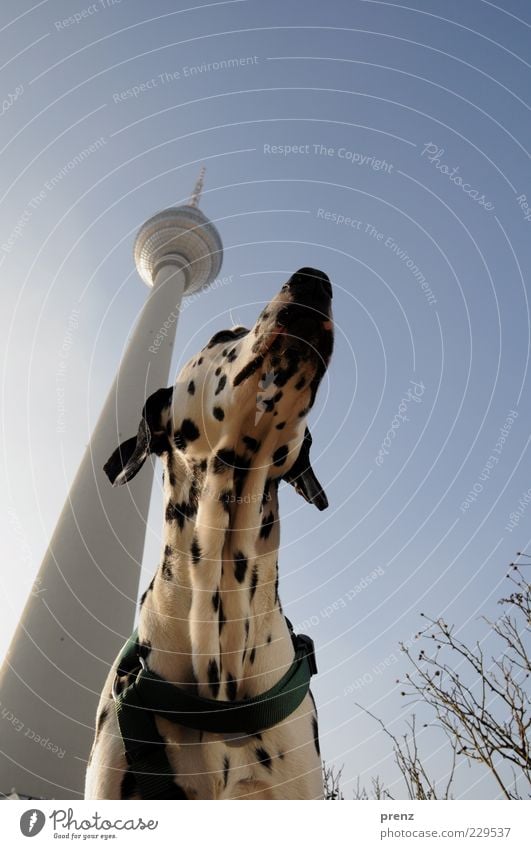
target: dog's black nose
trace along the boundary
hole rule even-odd
[[[332,287],[328,276],[320,270],[309,267],[303,267],[293,274],[288,282],[289,287],[292,290],[298,301],[303,302],[317,296],[332,299]]]

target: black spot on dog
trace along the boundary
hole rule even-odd
[[[247,559],[241,551],[239,551],[234,554],[234,560],[235,566],[234,573],[236,580],[240,583],[244,582],[245,576],[247,571],[248,563]]]
[[[285,461],[288,454],[288,445],[283,445],[276,450],[273,455],[273,463],[277,466],[281,466]]]
[[[282,398],[283,394],[283,393],[280,389],[273,397],[273,402],[276,403]]]
[[[306,381],[304,376],[301,376],[295,385],[295,389],[298,390],[302,389],[305,385]]]
[[[272,531],[275,520],[274,513],[271,511],[263,517],[260,532],[260,539],[268,539]]]
[[[286,368],[278,370],[276,374],[274,382],[279,387],[283,387],[288,381],[296,372],[298,368],[299,363],[298,358],[293,358]]]
[[[226,375],[222,375],[219,380],[218,384],[215,391],[215,395],[217,395],[222,391],[225,386],[227,381],[227,377]]]
[[[258,568],[256,564],[253,567],[253,568],[250,586],[250,600],[252,601],[256,592],[257,587],[258,583]]]
[[[220,331],[215,334],[208,343],[207,348],[210,348],[217,344],[224,342],[231,342],[248,333],[248,329],[241,326],[234,330],[229,329]]]
[[[196,536],[194,536],[191,546],[190,550],[193,564],[196,565],[200,562],[201,558],[201,549],[198,541]]]
[[[197,359],[197,364],[200,365],[203,361],[203,357],[199,357],[198,361]]]
[[[189,394],[194,395],[195,393],[195,384],[193,380],[191,380],[188,385],[187,390]]]
[[[233,362],[237,357],[236,349],[232,348],[229,352],[227,357],[227,361],[229,362]]]
[[[228,779],[230,768],[230,762],[228,756],[225,755],[223,761],[223,772],[224,788],[226,788],[227,787]]]
[[[223,508],[226,512],[230,512],[230,504],[232,496],[232,490],[223,490],[219,496],[219,500],[222,502]]]
[[[234,485],[235,493],[237,497],[241,496],[243,488],[244,481],[249,469],[251,461],[241,455],[236,455],[235,460]]]
[[[221,367],[217,367],[215,371],[215,376],[219,376],[221,372]]]
[[[195,441],[200,436],[200,432],[195,423],[190,419],[184,419],[181,425],[181,433],[187,442],[191,441]]]
[[[305,416],[306,416],[309,411],[309,407],[305,407],[298,413],[298,417],[301,418]]]
[[[166,504],[165,517],[165,521],[169,522],[177,520],[181,524],[180,520],[182,515],[178,505],[170,501]],[[184,519],[181,523],[184,524]],[[181,527],[182,530],[182,524]]]
[[[280,430],[284,428],[286,423],[284,420],[283,422],[281,422],[276,425],[276,429],[278,429]]]
[[[274,403],[275,403],[273,398],[269,399],[264,398],[261,396],[257,396],[257,402],[260,402],[264,412],[271,412],[274,407]]]
[[[224,419],[225,415],[223,408],[219,407],[220,406],[215,406],[212,411],[214,416],[217,420],[221,421]]]
[[[250,623],[248,619],[246,619],[244,624],[245,636],[246,642],[247,640],[249,635]]]
[[[226,621],[226,618],[224,612],[222,600],[220,598],[219,611],[219,633],[221,634],[222,631]]]
[[[235,473],[235,482],[234,480],[235,495],[237,499],[241,497],[243,489],[244,479],[246,472],[242,473]]]
[[[176,521],[182,531],[185,520],[194,517],[197,512],[197,493],[193,485],[190,491],[189,500],[176,503],[169,501],[166,507],[165,518],[167,522]]]
[[[260,763],[267,769],[271,772],[272,765],[271,761],[271,757],[267,751],[263,747],[259,747],[255,749],[256,755]]]
[[[243,455],[237,453],[235,456],[235,463],[234,463],[237,473],[242,474],[246,474],[251,464],[251,460]]]
[[[245,445],[254,453],[255,453],[259,450],[261,443],[260,441],[248,435],[245,435],[242,440]]]
[[[253,647],[250,653],[249,658],[251,664],[254,664],[255,659],[256,655],[256,649],[257,648]]]
[[[262,496],[262,507],[266,506],[265,505],[266,501],[271,501],[271,484],[275,485],[274,478],[267,478],[264,487],[264,492]]]
[[[218,663],[214,658],[209,661],[207,672],[209,684],[214,698],[216,698],[219,692],[220,681]]]
[[[320,748],[318,732],[318,724],[316,716],[312,716],[312,726],[314,742],[317,754],[320,756]]]
[[[225,448],[218,451],[213,459],[212,464],[213,470],[216,474],[225,472],[228,467],[233,467],[235,463],[235,452],[233,449]]]
[[[172,569],[168,558],[164,557],[161,568],[162,576],[163,580],[171,581],[173,577]]]
[[[243,382],[247,378],[253,374],[258,370],[262,364],[264,359],[264,355],[259,355],[249,362],[235,377],[233,381],[233,386],[237,386]]]
[[[188,442],[194,441],[199,438],[200,432],[195,423],[190,419],[184,419],[180,428],[174,434],[174,442],[177,449],[185,451]]]
[[[140,608],[142,607],[148,594],[152,591],[154,583],[154,579],[153,577],[148,587],[142,595],[140,601]]]
[[[229,673],[227,676],[226,688],[227,692],[227,696],[229,701],[233,701],[236,699],[237,691],[237,683],[233,676]]]
[[[280,752],[279,750],[278,754],[278,758],[281,760],[283,760],[285,756],[284,752]]]
[[[219,589],[217,589],[215,593],[212,597],[212,602],[215,613],[216,612],[218,611],[220,602],[220,596]]]
[[[272,641],[272,634],[268,634],[267,639],[267,644],[270,644]]]

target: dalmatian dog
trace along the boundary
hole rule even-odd
[[[138,473],[150,453],[160,457],[163,464],[164,517],[162,554],[158,568],[141,600],[138,630],[138,652],[149,669],[171,682],[210,699],[232,701],[257,696],[276,684],[293,663],[294,647],[278,593],[279,516],[278,487],[283,478],[320,511],[328,501],[310,465],[311,436],[306,421],[333,350],[332,289],[326,273],[305,267],[292,275],[258,317],[253,329],[238,326],[215,333],[206,346],[183,367],[173,388],[161,388],[146,400],[137,435],[120,444],[104,468],[114,485],[124,484]],[[310,691],[297,709],[279,724],[255,734],[219,734],[183,727],[157,715],[156,723],[172,768],[176,799],[321,799],[323,789],[316,706]],[[97,710],[95,735],[86,776],[85,799],[141,799],[141,791],[127,762],[112,697],[113,685],[127,686],[129,677],[118,675],[118,658],[109,672]]]

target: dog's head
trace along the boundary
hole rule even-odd
[[[309,453],[312,439],[306,423],[306,417],[314,402],[318,387],[329,363],[333,347],[332,288],[326,273],[310,268],[302,268],[290,277],[270,303],[263,309],[252,329],[238,326],[216,333],[204,348],[183,367],[173,388],[160,389],[146,400],[137,435],[119,446],[105,465],[105,470],[113,485],[122,484],[134,477],[150,453],[163,456],[169,452],[183,452],[192,463],[219,462],[245,470],[255,463],[265,468],[268,479],[285,478],[302,495],[321,510],[328,506],[326,496],[312,470]]]

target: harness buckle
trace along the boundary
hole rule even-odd
[[[297,634],[297,640],[299,647],[303,647],[308,661],[311,675],[315,675],[318,671],[315,653],[315,648],[313,639],[309,636],[305,634]]]

